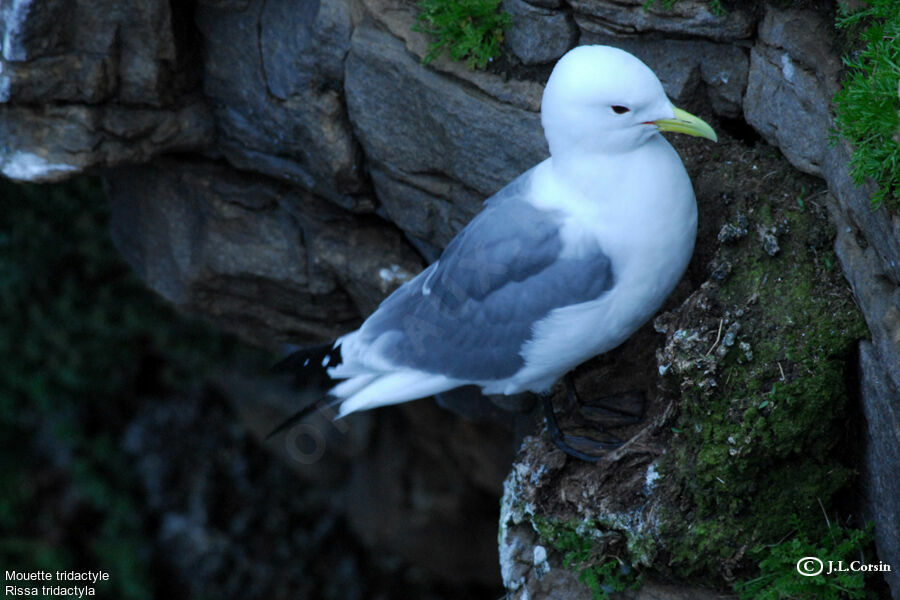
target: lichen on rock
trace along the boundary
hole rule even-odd
[[[853,362],[857,342],[868,334],[845,283],[834,267],[830,230],[823,208],[812,200],[801,206],[790,192],[786,197],[748,199],[758,206],[742,206],[752,224],[767,232],[780,230],[781,252],[772,253],[767,240],[748,237],[739,244],[720,248],[712,263],[726,262],[732,266],[723,281],[708,281],[675,312],[661,316],[656,323],[668,332],[666,344],[658,353],[660,366],[672,365],[666,372],[667,383],[680,393],[680,409],[669,451],[660,464],[666,500],[660,524],[669,554],[668,566],[682,573],[701,571],[719,574],[727,582],[741,566],[746,548],[778,540],[792,531],[791,516],[797,514],[812,531],[821,527],[821,506],[830,506],[832,497],[851,480],[853,466],[840,459],[840,444],[850,444],[844,424],[854,396]]]
[[[591,587],[592,574],[611,559],[646,576],[652,588],[661,579],[692,579],[720,589],[753,568],[746,551],[760,544],[773,543],[791,533],[795,516],[812,532],[824,525],[822,510],[851,480],[853,466],[841,460],[840,444],[851,444],[845,424],[856,392],[852,388],[856,343],[868,333],[838,268],[831,246],[834,233],[823,208],[827,192],[819,180],[798,174],[776,153],[761,145],[751,150],[728,139],[713,151],[687,143],[682,148],[696,185],[702,212],[698,255],[688,274],[703,282],[678,305],[657,317],[653,326],[665,339],[641,331],[638,342],[656,347],[656,367],[651,373],[648,418],[625,445],[596,466],[568,462],[542,440],[527,441],[507,483],[501,524],[501,550],[504,535],[520,540],[529,527],[533,542],[549,548],[550,572],[569,569],[571,577]],[[519,560],[518,581],[532,593],[542,585],[533,566],[524,570]],[[618,581],[614,570],[605,569],[601,592]],[[633,350],[626,347],[609,361],[622,363]],[[516,565],[515,552],[508,552],[506,565]],[[708,151],[719,154],[719,161],[706,161]],[[780,251],[771,252],[772,236]]]

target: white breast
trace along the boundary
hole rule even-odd
[[[563,374],[589,358],[618,346],[653,315],[681,278],[692,254],[697,226],[697,209],[689,178],[676,152],[660,135],[629,155],[617,155],[613,165],[598,159],[560,169],[549,160],[540,165],[532,201],[540,207],[557,209],[566,215],[562,234],[565,253],[576,253],[585,239],[594,238],[612,262],[614,286],[597,300],[556,309],[534,326],[533,335],[521,350],[526,364],[515,376],[484,391],[488,393],[517,393],[524,390],[541,391],[548,388]],[[585,181],[579,190],[569,185],[570,181]],[[573,179],[573,170],[581,174]]]

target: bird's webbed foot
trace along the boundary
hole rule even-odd
[[[643,417],[645,398],[643,392],[635,391],[616,394],[597,400],[590,405],[583,405],[579,400],[571,373],[564,377],[569,404],[578,408],[575,414],[578,430],[590,430],[590,437],[571,433],[563,433],[558,424],[549,393],[542,395],[544,404],[545,417],[550,438],[556,446],[571,456],[590,462],[600,461],[607,451],[618,449],[625,442],[607,430],[624,427],[639,422]]]

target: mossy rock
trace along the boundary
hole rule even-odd
[[[666,540],[669,567],[680,573],[718,573],[728,580],[739,567],[747,549],[762,543],[774,543],[793,533],[793,516],[797,514],[806,531],[818,531],[825,526],[822,510],[852,480],[852,464],[845,459],[855,451],[846,426],[855,391],[853,366],[857,342],[868,333],[840,273],[831,246],[832,237],[822,206],[824,194],[816,189],[811,199],[805,187],[786,196],[758,197],[733,203],[731,221],[723,226],[718,237],[723,243],[711,266],[713,277],[688,299],[677,314],[661,318],[670,335],[659,356],[661,368],[681,392],[680,412],[669,451],[659,464],[665,486],[660,532]]]
[[[507,532],[529,527],[536,543],[547,547],[554,569],[567,569],[589,585],[584,567],[597,571],[612,559],[651,582],[683,580],[721,590],[758,569],[750,550],[795,536],[798,526],[812,538],[826,529],[825,511],[837,509],[836,500],[853,480],[852,460],[857,452],[852,429],[856,383],[854,367],[858,341],[868,334],[832,251],[834,232],[826,216],[827,191],[820,180],[795,173],[776,150],[763,145],[752,148],[727,139],[715,148],[704,148],[691,141],[679,148],[691,173],[700,205],[700,234],[695,259],[671,309],[653,323],[664,341],[647,327],[621,349],[584,366],[576,375],[583,399],[608,393],[612,374],[637,370],[628,381],[648,389],[648,417],[643,424],[620,435],[629,442],[597,465],[565,458],[542,437],[528,439],[507,484],[504,504]],[[528,574],[519,577],[524,587],[537,581]],[[639,366],[649,354],[649,369]]]

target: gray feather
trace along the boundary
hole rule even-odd
[[[486,207],[451,241],[438,261],[386,299],[360,330],[361,342],[370,343],[380,337],[379,352],[394,364],[465,380],[478,381],[503,379],[516,373],[525,363],[520,350],[532,334],[533,324],[545,317],[554,309],[595,299],[613,286],[613,275],[609,259],[598,246],[578,258],[561,258],[562,243],[559,232],[559,217],[554,213],[537,209],[524,199],[532,171],[520,176],[486,202]]]

